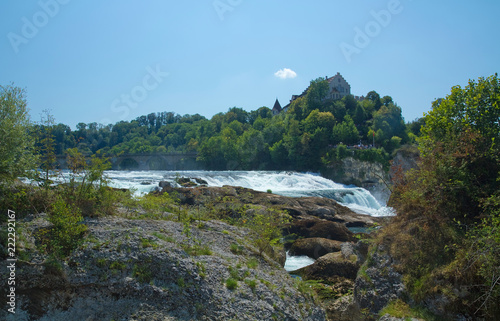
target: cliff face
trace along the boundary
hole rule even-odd
[[[377,199],[383,203],[386,202],[390,194],[387,184],[390,182],[390,178],[387,172],[380,163],[363,161],[358,160],[351,157],[342,159],[341,163],[336,166],[328,168],[322,172],[323,176],[338,183],[349,185],[354,185],[365,188],[371,192]]]
[[[308,294],[302,293],[296,283],[276,261],[259,255],[259,251],[253,247],[249,230],[239,228],[217,221],[204,222],[202,226],[188,226],[174,221],[154,220],[133,220],[120,217],[89,219],[85,222],[89,228],[85,243],[76,250],[63,264],[51,262],[50,258],[37,251],[34,238],[35,232],[49,224],[42,215],[23,223],[21,239],[25,240],[21,245],[31,256],[29,262],[17,261],[17,306],[15,315],[0,310],[0,320],[116,320],[319,320],[325,320],[325,312],[316,305]],[[7,270],[2,268],[1,277],[5,281]]]
[[[325,169],[322,173],[323,176],[336,182],[348,185],[354,185],[365,188],[371,192],[380,202],[386,203],[391,193],[389,187],[396,172],[400,169],[405,172],[418,166],[417,162],[419,155],[418,149],[413,146],[405,146],[396,153],[392,160],[390,170],[386,170],[381,163],[362,161],[349,157],[342,159],[340,163],[335,166]]]

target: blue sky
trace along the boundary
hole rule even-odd
[[[116,123],[153,112],[172,111],[182,115],[199,113],[209,118],[234,106],[250,111],[263,106],[271,107],[277,97],[284,106],[293,94],[300,94],[312,79],[341,73],[350,84],[352,93],[359,96],[375,89],[381,96],[389,95],[402,107],[405,120],[410,121],[428,111],[433,100],[448,94],[453,85],[466,85],[468,80],[491,75],[500,70],[500,44],[498,40],[500,4],[497,0],[470,1],[378,0],[318,0],[314,1],[282,0],[188,0],[184,1],[136,0],[55,0],[23,1],[5,0],[0,2],[0,85],[12,83],[27,90],[28,105],[33,120],[39,120],[41,111],[49,108],[57,121],[74,127],[79,122]],[[281,78],[275,73],[286,68],[291,70]]]

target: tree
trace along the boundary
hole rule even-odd
[[[36,168],[37,157],[34,152],[34,139],[29,135],[30,123],[25,95],[25,90],[9,85],[7,86],[0,86],[0,180],[10,181],[22,176],[29,175],[28,171]]]
[[[421,129],[422,136],[417,139],[421,156],[419,168],[402,175],[396,175],[395,186],[388,204],[395,208],[398,214],[386,231],[397,231],[396,235],[383,235],[380,239],[392,239],[391,254],[398,261],[407,281],[409,292],[417,295],[417,301],[436,293],[453,293],[456,289],[467,290],[462,296],[447,295],[445,299],[450,301],[449,308],[459,309],[459,314],[470,314],[480,319],[493,320],[498,316],[500,304],[500,250],[500,146],[500,82],[497,75],[470,82],[465,88],[453,87],[450,95],[433,103],[432,110],[426,114]]]
[[[42,174],[41,179],[43,182],[43,184],[47,189],[52,183],[51,177],[55,176],[53,172],[56,168],[57,164],[56,153],[56,146],[54,133],[54,128],[55,122],[53,117],[48,110],[44,110],[40,122],[38,135],[39,143],[38,141],[41,160],[40,169],[42,170]]]
[[[377,111],[382,105],[381,98],[380,100],[380,95],[375,91],[371,91],[366,95],[366,99],[373,102],[375,111]]]
[[[335,119],[333,115],[329,112],[320,112],[317,108],[311,112],[303,122],[304,130],[312,134],[317,128],[325,128],[329,132],[331,131],[335,123]]]
[[[310,85],[307,91],[306,98],[307,103],[309,107],[308,109],[311,110],[317,109],[321,109],[321,104],[327,95],[328,93],[329,85],[325,78],[320,77],[310,82]]]
[[[437,171],[444,174],[449,192],[449,196],[453,197],[452,202],[459,207],[458,212],[467,213],[468,219],[479,217],[482,213],[481,202],[499,190],[500,186],[499,178],[500,174],[500,83],[496,75],[486,79],[481,78],[476,82],[470,80],[467,87],[463,89],[459,86],[453,87],[450,95],[445,98],[434,102],[432,110],[425,116],[425,124],[421,127],[422,136],[417,139],[422,156],[426,159],[431,159],[435,162],[434,166]]]
[[[345,144],[355,144],[359,142],[359,133],[352,119],[349,115],[346,115],[343,122],[334,126],[333,129],[333,141],[336,145],[341,142]]]

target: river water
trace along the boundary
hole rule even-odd
[[[211,186],[221,187],[225,185],[239,186],[265,192],[269,190],[274,193],[281,195],[294,197],[315,196],[331,198],[348,207],[358,213],[374,216],[384,216],[393,215],[392,210],[379,201],[367,190],[359,187],[340,184],[314,173],[259,171],[107,171],[106,175],[110,178],[110,187],[133,189],[136,195],[145,194],[155,189],[160,181],[168,181],[173,186],[177,186],[176,179],[182,177],[203,179]],[[314,260],[306,256],[291,256],[287,255],[285,270],[290,271],[312,264]],[[67,176],[69,172],[65,172],[62,176]]]
[[[261,171],[107,171],[106,173],[111,180],[111,187],[134,189],[136,194],[144,194],[155,188],[160,181],[167,181],[176,187],[176,178],[182,177],[203,179],[211,186],[220,187],[226,185],[239,186],[265,192],[269,190],[278,195],[297,197],[312,196],[331,198],[359,213],[374,216],[383,216],[392,215],[391,210],[378,200],[366,189],[354,186],[347,186],[322,177],[318,174],[312,173]]]

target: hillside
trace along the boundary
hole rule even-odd
[[[405,125],[400,109],[390,96],[381,97],[374,91],[369,92],[364,100],[357,100],[351,95],[346,95],[339,99],[325,98],[329,89],[327,80],[322,77],[312,81],[306,92],[294,99],[286,110],[276,115],[266,106],[250,112],[234,107],[223,113],[216,114],[209,120],[199,115],[187,115],[181,116],[171,112],[150,113],[129,122],[122,121],[115,124],[79,123],[75,131],[63,124],[56,124],[49,115],[34,129],[39,138],[38,146],[43,147],[43,139],[48,137],[54,140],[54,152],[58,155],[64,155],[67,149],[74,148],[87,155],[97,153],[109,155],[128,154],[180,153],[198,152],[198,160],[206,169],[219,170],[233,170],[238,169],[255,170],[269,169],[318,170],[346,155],[345,149],[337,150],[337,146],[356,147],[356,158],[367,159],[387,164],[391,153],[402,145],[414,142],[420,123]],[[369,148],[374,142],[376,149]]]

